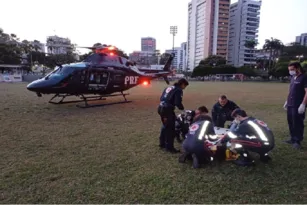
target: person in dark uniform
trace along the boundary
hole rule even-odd
[[[185,113],[181,114],[179,118],[178,116],[176,119],[176,128],[175,126],[176,134],[176,138],[178,143],[182,143],[183,140],[181,139],[185,139],[185,135],[188,133],[189,127],[192,124],[197,121],[201,121],[203,118],[203,116],[208,115],[208,109],[204,106],[200,106],[199,108],[194,111],[195,110],[186,110]]]
[[[233,162],[238,165],[245,166],[252,165],[253,163],[249,156],[249,151],[257,153],[260,155],[260,161],[267,162],[272,159],[268,156],[268,152],[274,148],[275,144],[274,136],[272,132],[264,122],[252,117],[248,117],[245,111],[240,109],[233,110],[232,116],[235,120],[239,122],[238,127],[234,130],[227,133],[221,143],[229,142],[232,144],[234,151],[240,154],[240,157]]]
[[[213,106],[212,111],[212,115],[214,126],[219,127],[224,127],[226,121],[233,121],[233,117],[232,119],[231,114],[235,109],[240,108],[233,101],[226,99],[228,98],[224,95],[220,96],[217,103]]]
[[[179,162],[184,163],[188,157],[192,157],[193,163],[193,168],[199,168],[201,163],[202,164],[211,161],[212,154],[211,150],[207,149],[205,145],[205,141],[209,134],[210,135],[215,135],[214,127],[212,122],[212,118],[208,115],[204,115],[200,116],[199,114],[199,116],[196,120],[190,127],[185,139],[182,145],[184,152],[179,158]]]
[[[184,110],[184,107],[182,103],[183,91],[189,84],[187,80],[185,79],[181,79],[172,86],[166,88],[163,92],[160,98],[160,103],[158,109],[158,113],[161,117],[162,125],[160,136],[160,145],[159,143],[160,148],[166,148],[166,150],[172,153],[177,153],[181,151],[175,149],[174,147],[175,129],[175,122],[176,118],[174,110],[176,106],[179,110]]]
[[[289,127],[290,135],[290,139],[285,142],[292,144],[294,148],[299,149],[301,148],[301,142],[303,139],[304,129],[304,125],[305,113],[307,101],[307,77],[304,72],[299,62],[294,62],[289,64],[288,68],[289,70],[289,74],[292,76],[287,100],[284,105],[284,107],[287,111],[287,119]]]
[[[206,106],[201,106],[196,110],[195,111],[195,115],[193,119],[192,123],[199,121],[205,120],[208,119],[208,112],[209,112]],[[212,122],[212,120],[210,117],[210,121]]]

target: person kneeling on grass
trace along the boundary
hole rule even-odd
[[[274,136],[272,132],[265,123],[255,118],[247,116],[246,111],[239,109],[233,110],[232,116],[239,125],[235,128],[231,129],[231,131],[227,133],[222,141],[222,143],[230,142],[233,146],[236,153],[240,154],[240,157],[234,161],[235,164],[243,166],[248,166],[254,164],[253,160],[250,159],[249,155],[249,151],[257,153],[260,155],[260,160],[263,162],[267,162],[272,159],[268,156],[268,152],[274,148],[275,143]]]
[[[197,121],[194,123],[189,127],[189,131],[186,136],[186,139],[184,140],[182,145],[184,152],[179,158],[179,163],[183,163],[185,162],[187,158],[191,156],[193,160],[193,168],[199,168],[201,163],[202,164],[212,160],[211,159],[212,155],[210,150],[205,146],[205,137],[203,136],[211,135],[215,135],[215,133],[211,117],[207,115],[203,115],[201,121]]]

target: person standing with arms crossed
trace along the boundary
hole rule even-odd
[[[176,106],[179,110],[184,110],[184,107],[182,103],[183,90],[189,85],[188,81],[185,79],[181,79],[172,86],[166,88],[163,92],[160,98],[160,103],[158,107],[158,113],[161,117],[162,125],[160,136],[160,145],[159,143],[160,148],[166,148],[166,150],[172,153],[177,153],[181,151],[175,149],[174,146],[174,139],[176,134],[175,131],[175,122],[176,118],[174,110]]]
[[[289,74],[292,76],[287,100],[284,105],[284,109],[287,110],[287,119],[289,127],[290,135],[291,139],[284,142],[292,145],[295,149],[301,149],[301,141],[303,140],[304,130],[304,125],[305,113],[307,101],[307,77],[304,73],[304,71],[301,66],[299,62],[294,62],[289,64],[288,68],[289,70]]]

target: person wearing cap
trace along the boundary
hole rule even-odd
[[[229,101],[225,95],[221,95],[219,98],[217,103],[215,104],[214,105],[212,109],[212,116],[213,122],[216,127],[220,127],[224,128],[226,120],[227,121],[233,121],[233,118],[231,117],[231,113],[236,109],[240,107],[237,104],[230,100]]]
[[[234,163],[238,165],[247,166],[253,164],[253,160],[251,160],[249,155],[249,151],[257,153],[260,155],[260,160],[263,162],[267,162],[272,159],[268,156],[268,152],[274,148],[275,144],[274,136],[272,132],[264,122],[257,119],[253,117],[249,117],[244,110],[237,109],[233,111],[232,116],[238,124],[237,128],[227,133],[222,141],[222,143],[230,142],[234,148],[234,151],[241,155]]]
[[[175,126],[176,116],[174,111],[176,106],[179,110],[184,110],[184,107],[182,103],[183,91],[189,84],[187,80],[185,79],[181,79],[177,82],[173,84],[175,85],[167,87],[163,92],[160,98],[160,103],[158,107],[158,113],[160,116],[162,122],[162,126],[159,141],[160,139],[160,145],[159,143],[160,148],[164,148],[168,151],[172,153],[176,153],[180,152],[180,151],[174,148],[174,140],[176,135],[175,130]]]
[[[284,109],[287,110],[287,118],[290,134],[290,139],[284,142],[292,145],[294,148],[299,149],[301,148],[301,142],[303,139],[304,131],[304,127],[305,113],[307,101],[307,77],[304,73],[304,71],[301,66],[299,62],[294,62],[289,64],[288,68],[289,70],[289,74],[292,76],[287,100],[284,105]]]

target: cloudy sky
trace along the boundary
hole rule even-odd
[[[188,4],[189,0],[78,0],[4,0],[1,1],[0,26],[6,33],[15,33],[22,39],[32,40],[36,39],[42,42],[46,42],[46,36],[55,34],[59,36],[68,37],[75,43],[81,46],[91,46],[97,42],[114,45],[129,53],[135,50],[140,50],[141,42],[140,38],[150,36],[156,38],[157,42],[157,48],[162,51],[172,48],[172,37],[168,28],[172,25],[178,26],[178,33],[175,39],[175,46],[179,46],[181,42],[187,41]],[[265,39],[272,37],[278,38],[285,43],[289,43],[294,41],[296,36],[302,33],[307,33],[307,0],[263,0],[261,11],[260,21],[259,36],[260,46],[262,46]],[[238,0],[232,0],[233,3]]]

